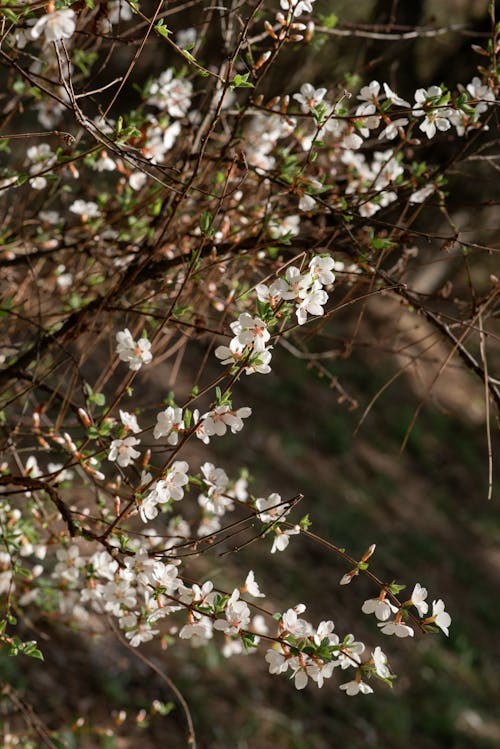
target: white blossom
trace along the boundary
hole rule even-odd
[[[246,629],[250,622],[250,610],[247,604],[239,599],[239,590],[235,589],[232,594],[226,605],[225,611],[226,621],[218,619],[214,623],[214,629],[221,631],[228,635],[234,635],[239,633],[241,629]]]
[[[364,602],[361,611],[366,614],[375,614],[376,618],[381,621],[385,621],[388,620],[392,613],[396,613],[398,611],[397,607],[392,604],[386,599],[375,598],[377,599],[369,599]]]
[[[147,103],[156,106],[160,109],[166,109],[170,116],[178,118],[184,117],[188,112],[191,105],[192,83],[182,78],[175,78],[173,68],[169,68],[161,74],[157,80],[153,81],[150,87]]]
[[[296,93],[292,96],[301,105],[302,112],[307,113],[313,110],[318,104],[322,102],[327,90],[326,88],[315,89],[310,83],[305,83],[301,86],[300,93]]]
[[[373,693],[373,689],[367,684],[361,680],[353,680],[349,682],[341,685],[340,684],[340,689],[345,691],[348,696],[354,696],[358,694],[358,693],[365,694]]]
[[[243,590],[247,592],[254,597],[265,597],[265,594],[261,593],[258,583],[256,582],[253,570],[250,570],[246,578]]]
[[[135,415],[120,409],[119,411],[120,419],[122,423],[126,428],[134,433],[140,432],[141,430],[138,424],[137,419]]]
[[[451,617],[445,610],[445,603],[440,599],[433,602],[432,606],[433,608],[431,620],[448,636],[449,634],[449,627],[451,623]]]
[[[95,202],[91,201],[86,201],[79,199],[73,202],[69,208],[71,212],[81,216],[84,221],[90,218],[96,218],[100,216],[100,210],[98,206]]]
[[[389,669],[387,665],[387,657],[378,645],[372,654],[375,670],[378,676],[382,678],[389,678],[391,674]]]
[[[123,439],[118,439],[111,442],[110,450],[108,456],[108,460],[117,462],[122,467],[126,467],[141,455],[134,447],[135,445],[140,444],[140,440],[131,436]]]
[[[428,610],[428,605],[425,600],[427,597],[427,590],[418,583],[416,583],[411,596],[411,602],[418,612],[421,617],[425,616]]]
[[[204,415],[204,432],[207,437],[225,435],[228,427],[233,434],[239,432],[243,427],[243,419],[248,418],[252,412],[249,407],[245,407],[235,410],[231,409],[229,405],[221,405]]]
[[[159,439],[164,436],[167,436],[167,443],[174,446],[178,444],[179,434],[185,427],[183,417],[182,409],[170,406],[167,409],[157,414],[157,423],[154,429],[153,434],[154,439]]]
[[[73,34],[76,28],[75,13],[72,9],[60,9],[39,18],[29,32],[30,37],[35,40],[39,38],[43,32],[47,42],[55,42],[64,39],[70,38]]]
[[[134,340],[129,330],[126,329],[115,334],[117,343],[116,352],[121,360],[128,363],[130,370],[137,371],[145,364],[151,362],[152,358],[150,341],[146,338],[142,337],[137,341]]]
[[[382,633],[388,635],[395,635],[399,638],[414,637],[414,631],[410,626],[398,621],[394,620],[395,621],[381,622],[377,625],[380,627]]]

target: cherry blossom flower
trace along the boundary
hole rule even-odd
[[[90,559],[90,562],[92,566],[93,572],[96,576],[107,578],[108,580],[112,580],[118,568],[118,562],[114,559],[111,556],[107,551],[103,550],[94,553]]]
[[[287,671],[289,667],[289,659],[287,659],[283,653],[275,649],[269,649],[266,653],[265,657],[265,661],[269,664],[269,673],[274,674],[278,674],[283,673]]]
[[[131,188],[135,191],[139,190],[146,184],[147,180],[147,175],[143,172],[133,172],[129,177],[128,181]]]
[[[117,343],[116,352],[121,360],[128,363],[131,370],[138,371],[143,365],[152,361],[151,344],[147,338],[142,337],[136,342],[133,338],[129,330],[126,329],[115,334]]]
[[[256,582],[253,570],[250,570],[246,578],[243,590],[242,592],[248,592],[250,596],[257,597],[265,597],[265,594],[261,593],[258,583]]]
[[[156,484],[156,489],[162,502],[166,502],[170,500],[178,501],[182,499],[184,495],[184,488],[189,482],[188,472],[190,467],[186,461],[175,461],[169,469],[165,478],[160,480]]]
[[[342,646],[344,647],[340,653],[339,651],[338,659],[338,663],[343,670],[354,665],[356,663],[360,662],[359,656],[365,651],[365,647],[364,643],[355,640],[354,636],[352,634],[348,634],[344,639]]]
[[[75,13],[72,9],[62,9],[53,12],[41,17],[30,30],[29,34],[32,40],[38,39],[43,33],[47,42],[55,42],[64,39],[70,38],[73,34],[76,28]]]
[[[313,281],[318,281],[323,285],[333,284],[335,280],[335,276],[332,270],[335,266],[335,262],[331,256],[325,256],[317,255],[310,260],[309,267],[310,273]]]
[[[119,439],[111,441],[110,451],[108,455],[108,461],[115,461],[122,467],[126,467],[141,455],[134,447],[135,445],[140,444],[140,440],[131,436],[124,439]]]
[[[280,623],[280,629],[293,635],[296,637],[306,637],[310,635],[312,631],[312,627],[310,623],[305,620],[298,617],[298,615],[304,612],[306,608],[304,604],[299,604],[294,607],[289,609],[283,613]]]
[[[435,185],[430,184],[412,193],[409,198],[409,202],[413,204],[420,204],[424,202],[429,196],[435,192]]]
[[[269,223],[269,231],[272,238],[280,238],[289,234],[293,236],[298,235],[300,231],[300,216],[296,215],[292,215],[279,220],[272,219]]]
[[[336,665],[333,661],[322,664],[316,661],[308,665],[307,672],[312,680],[317,683],[318,688],[322,687],[325,679],[327,679],[331,677]]]
[[[451,113],[451,110],[447,109],[445,110],[436,110],[427,114],[423,121],[419,126],[419,129],[425,133],[429,139],[433,138],[438,130],[441,131],[446,131],[451,128],[451,123],[449,117]]]
[[[234,504],[230,496],[224,496],[227,494],[229,481],[227,475],[223,469],[217,468],[211,463],[205,463],[201,468],[207,489],[208,496],[204,494],[199,495],[198,500],[199,505],[204,508],[207,512],[211,512],[219,516],[224,515],[227,510],[233,509]]]
[[[216,468],[213,463],[207,462],[201,466],[201,471],[203,475],[203,480],[207,487],[209,496],[217,493],[217,494],[226,492],[229,482],[228,476],[224,470],[220,468]]]
[[[377,625],[380,627],[382,633],[388,635],[395,635],[399,638],[412,637],[414,636],[414,631],[410,626],[405,624],[400,621],[394,620],[395,621],[381,622]]]
[[[328,640],[329,645],[339,645],[339,637],[335,634],[333,632],[335,626],[333,621],[329,620],[320,622],[314,634],[314,641],[316,645],[320,645],[324,639]]]
[[[125,610],[135,607],[137,600],[135,592],[133,588],[128,581],[122,579],[117,582],[111,581],[99,587],[104,604],[104,609],[109,612],[118,617]]]
[[[174,78],[174,68],[169,68],[160,75],[158,79],[153,82],[150,87],[150,94],[147,103],[156,106],[160,109],[166,109],[169,115],[172,117],[180,118],[186,116],[191,106],[192,83],[182,78]]]
[[[271,551],[272,555],[277,551],[284,551],[288,547],[291,536],[296,535],[300,533],[300,526],[294,526],[296,527],[284,530],[278,527],[273,530],[275,534]]]
[[[81,216],[85,222],[88,218],[96,218],[100,216],[100,210],[98,206],[95,202],[91,201],[86,201],[79,199],[73,202],[69,208],[71,212]]]
[[[214,352],[215,356],[219,359],[223,365],[231,365],[239,363],[247,353],[245,344],[241,344],[237,337],[230,340],[229,346],[221,345],[216,348]]]
[[[328,295],[323,289],[316,289],[313,287],[304,297],[297,307],[296,312],[297,318],[299,325],[305,324],[307,320],[307,314],[318,316],[322,316],[324,312],[323,306],[328,302]]]
[[[339,688],[345,691],[348,696],[354,696],[360,693],[365,694],[373,693],[373,689],[367,684],[361,680],[353,680],[349,682],[342,684]]]
[[[363,101],[377,103],[380,90],[381,87],[379,81],[373,80],[366,86],[362,87],[357,97],[358,100]]]
[[[193,47],[196,42],[197,36],[196,28],[190,27],[185,29],[179,30],[176,35],[176,41],[177,45],[183,49],[189,49]]]
[[[397,95],[389,86],[386,82],[383,84],[385,95],[389,101],[393,104],[403,107],[411,108],[411,104]]]
[[[382,678],[389,678],[391,675],[390,670],[387,665],[387,658],[385,654],[378,645],[374,650],[372,654],[375,670],[378,676]]]
[[[58,561],[54,569],[53,574],[54,577],[59,577],[65,580],[75,582],[79,576],[79,570],[85,565],[85,561],[80,555],[80,549],[75,543],[67,548],[61,548],[56,551],[56,557]]]
[[[290,266],[286,269],[284,278],[282,280],[287,284],[287,288],[281,291],[281,297],[286,300],[294,300],[301,301],[306,294],[311,282],[311,277],[309,273],[302,274],[297,266]]]
[[[258,518],[264,523],[271,522],[278,519],[278,518],[283,519],[289,511],[289,508],[285,502],[282,502],[281,496],[277,493],[272,493],[266,498],[257,498],[255,501],[255,506],[259,511]]]
[[[180,582],[177,577],[178,573],[177,566],[171,563],[165,565],[163,562],[159,562],[154,565],[152,576],[152,580],[162,588],[165,588],[167,593],[170,595],[174,593],[179,586]]]
[[[233,410],[227,405],[221,405],[204,415],[204,432],[207,437],[225,435],[228,427],[233,434],[239,432],[243,427],[243,419],[248,418],[252,412],[249,407],[243,407],[237,410]]]
[[[351,131],[346,134],[341,141],[341,145],[343,148],[355,150],[359,149],[363,144],[363,140],[361,136],[355,132]]]
[[[418,583],[417,582],[411,596],[411,602],[418,612],[421,617],[425,616],[428,610],[428,605],[425,600],[427,597],[427,590]]]
[[[310,13],[312,12],[312,5],[315,0],[280,0],[280,6],[283,10],[292,12],[294,18],[297,18],[305,12]]]
[[[398,118],[391,121],[381,132],[378,137],[381,140],[385,139],[392,140],[397,137],[401,128],[405,127],[409,121],[407,118]]]
[[[322,102],[327,90],[326,88],[315,89],[311,84],[306,83],[301,86],[300,93],[294,93],[293,98],[300,103],[302,112],[307,113],[311,111],[321,102]]]
[[[250,621],[250,610],[247,604],[239,599],[240,591],[235,589],[227,603],[225,610],[226,620],[217,619],[214,623],[214,629],[221,631],[228,635],[234,635],[239,633],[241,629],[246,629]]]
[[[142,521],[145,523],[156,518],[159,513],[158,505],[161,501],[161,497],[154,487],[140,502],[139,507],[139,513]]]
[[[157,423],[154,429],[153,434],[154,439],[158,439],[163,436],[167,436],[167,443],[174,446],[178,444],[179,432],[183,431],[185,427],[184,425],[182,409],[169,406],[167,409],[157,414]]]
[[[179,633],[179,637],[182,639],[189,639],[194,647],[198,647],[207,643],[207,641],[213,637],[213,626],[211,620],[207,617],[202,617],[200,620],[189,623],[183,626]]]
[[[252,354],[244,369],[246,375],[257,373],[262,374],[267,374],[271,372],[270,362],[272,357],[271,352],[271,346],[262,351],[258,351]]]
[[[311,666],[315,666],[315,664],[308,662],[303,655],[299,658],[294,656],[290,661],[290,667],[293,671],[291,678],[294,679],[294,685],[297,690],[303,690],[307,685],[309,676],[308,671]]]
[[[133,18],[132,8],[130,6],[125,0],[109,0],[106,7],[107,16],[111,24],[117,24],[121,22],[125,22]]]
[[[450,118],[452,110],[442,107],[434,108],[443,95],[443,90],[437,86],[431,86],[428,90],[421,88],[415,92],[415,98],[416,104],[412,111],[415,117],[425,116],[423,122],[419,125],[419,129],[426,134],[429,139],[433,138],[437,130],[444,131],[448,130],[451,126]]]
[[[134,433],[140,432],[141,430],[138,424],[137,419],[135,415],[125,411],[119,410],[120,419],[122,423],[126,428]]]
[[[432,607],[433,605],[432,615],[426,622],[434,623],[443,631],[445,635],[449,636],[449,627],[451,623],[451,617],[445,610],[445,603],[440,599],[433,602]]]
[[[161,631],[154,629],[152,629],[149,623],[141,619],[136,614],[130,613],[120,619],[120,627],[125,630],[125,637],[130,640],[130,645],[133,647],[137,647],[142,643],[151,641]]]
[[[267,329],[266,324],[258,317],[253,317],[249,314],[245,312],[240,315],[237,321],[232,322],[230,327],[239,343],[243,346],[252,346],[254,351],[258,352],[265,350],[266,344],[270,337],[270,333]]]
[[[74,477],[74,473],[72,470],[64,468],[63,464],[59,463],[55,463],[49,462],[47,465],[47,472],[50,474],[57,474],[51,478],[56,483],[60,483],[64,481],[69,481]]]
[[[261,284],[257,285],[255,290],[259,301],[270,304],[274,308],[282,298],[282,293],[288,289],[288,284],[281,277],[272,282],[268,287],[266,284]]]
[[[398,608],[385,599],[375,598],[377,599],[369,599],[364,602],[361,611],[366,614],[375,614],[376,618],[381,621],[385,621],[388,620],[392,613],[397,613]]]

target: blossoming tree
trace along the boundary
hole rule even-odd
[[[271,674],[287,675],[299,691],[333,678],[347,696],[367,695],[392,683],[388,636],[415,639],[427,633],[448,635],[451,619],[438,590],[429,595],[421,583],[409,580],[409,598],[401,584],[378,576],[371,538],[364,539],[365,552],[357,557],[309,528],[315,512],[302,495],[283,496],[279,485],[254,495],[245,470],[229,472],[213,462],[213,443],[250,430],[259,404],[243,398],[245,380],[270,376],[278,349],[307,360],[336,392],[338,408],[357,407],[347,387],[312,349],[345,308],[359,313],[375,297],[388,316],[395,305],[424,321],[444,352],[424,392],[427,397],[452,359],[482,384],[487,414],[500,404],[498,384],[487,367],[488,326],[500,288],[494,275],[454,297],[446,274],[435,297],[415,282],[422,222],[441,220],[440,249],[479,264],[490,247],[465,239],[449,209],[453,171],[462,160],[483,154],[498,98],[498,28],[490,2],[491,32],[478,51],[480,67],[452,89],[439,81],[403,94],[386,80],[304,82],[271,98],[273,75],[291,49],[298,57],[332,34],[350,31],[320,17],[312,1],[245,4],[229,14],[201,3],[203,22],[186,29],[183,9],[114,0],[105,2],[4,5],[0,58],[10,98],[4,104],[0,145],[6,158],[0,176],[4,218],[1,250],[2,338],[0,379],[3,458],[0,467],[0,594],[3,605],[0,645],[7,653],[43,658],[43,643],[23,636],[22,618],[41,611],[84,632],[112,632],[132,649],[167,638],[189,658],[189,648],[215,643],[226,657],[253,652]],[[377,620],[370,646],[336,629],[329,610],[318,624],[303,616],[307,606],[293,599],[283,612],[266,605],[267,582],[245,568],[228,590],[216,579],[192,579],[192,559],[256,542],[278,557],[303,536],[328,548],[344,567],[335,579],[344,586],[366,576],[374,591],[360,609]],[[137,84],[138,61],[151,52],[167,64]],[[170,365],[159,403],[147,377],[166,362]],[[196,745],[194,724],[186,706],[189,744]],[[117,52],[133,48],[129,61]]]

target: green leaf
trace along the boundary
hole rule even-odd
[[[200,219],[200,226],[201,230],[206,236],[210,236],[214,233],[212,227],[213,217],[210,212],[202,212]]]
[[[230,88],[233,90],[237,88],[253,88],[255,85],[248,80],[250,73],[245,73],[244,75],[236,74],[230,84]]]
[[[390,592],[394,595],[398,595],[400,592],[406,588],[406,585],[397,584],[397,583],[393,581],[388,587]]]
[[[171,32],[170,31],[164,23],[163,20],[161,20],[156,24],[155,29],[162,37],[167,38]]]

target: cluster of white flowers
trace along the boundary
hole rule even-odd
[[[276,165],[275,151],[278,141],[288,137],[293,133],[297,123],[295,119],[287,116],[274,115],[270,117],[262,114],[258,114],[252,118],[245,134],[245,147],[246,157],[249,163],[256,168],[259,173],[273,169]]]
[[[150,487],[146,495],[140,500],[139,509],[140,516],[144,523],[155,518],[160,512],[159,506],[168,505],[173,501],[180,501],[184,496],[184,488],[189,482],[189,475],[188,477],[189,466],[186,461],[176,461],[168,468],[164,477],[154,482]],[[151,474],[143,472],[141,479],[141,484],[147,486],[151,484],[153,478]]]
[[[290,13],[293,18],[297,18],[304,13],[311,13],[313,8],[313,2],[316,0],[280,0],[280,7],[288,13]]]
[[[319,688],[323,687],[324,680],[330,678],[337,667],[343,670],[350,668],[356,668],[355,679],[339,686],[350,696],[372,693],[373,689],[361,677],[375,675],[382,679],[390,679],[392,675],[387,665],[387,658],[381,649],[377,646],[368,660],[360,660],[366,646],[361,642],[357,642],[351,633],[342,640],[334,632],[334,623],[330,621],[322,621],[316,629],[307,620],[298,617],[306,610],[304,604],[299,604],[284,613],[280,618],[277,645],[267,651],[265,658],[269,666],[269,673],[278,674],[290,671],[296,688],[300,690],[307,686],[309,679],[316,683]]]
[[[403,173],[404,169],[392,150],[374,152],[371,165],[367,161],[363,154],[350,151],[345,151],[341,157],[349,172],[349,183],[345,192],[350,195],[358,195],[359,214],[364,217],[372,216],[381,209],[397,200],[397,194],[394,190],[388,189]]]
[[[220,359],[222,364],[226,365],[243,364],[246,374],[258,373],[267,374],[272,370],[269,364],[271,357],[271,347],[265,347],[270,338],[270,334],[265,324],[260,318],[252,316],[247,312],[241,314],[236,322],[231,323],[230,327],[235,336],[227,347],[223,345],[218,346],[215,351],[215,356]]]
[[[265,525],[269,524],[269,533],[273,533],[273,544],[270,552],[283,551],[288,547],[291,536],[300,534],[300,526],[285,527],[281,524],[285,519],[290,509],[289,503],[282,501],[281,496],[277,493],[272,493],[266,498],[258,498],[253,502],[254,506],[258,512],[257,516]]]
[[[73,202],[69,208],[70,212],[75,214],[81,216],[83,221],[87,221],[88,219],[97,218],[101,215],[100,209],[96,203],[92,201],[86,201],[78,199]]]
[[[57,156],[53,153],[49,144],[45,143],[39,145],[28,148],[26,154],[27,158],[31,163],[29,170],[31,175],[36,175],[30,180],[30,184],[35,190],[40,190],[45,188],[48,183],[44,175],[35,176],[40,172],[49,173],[50,168],[57,162]]]
[[[333,285],[335,276],[332,270],[335,261],[330,256],[322,255],[316,255],[311,260],[305,273],[295,266],[288,266],[283,276],[278,277],[270,286],[259,284],[256,288],[259,301],[266,303],[273,307],[277,306],[282,301],[294,301],[296,305],[296,314],[299,325],[303,325],[307,320],[307,315],[323,316],[324,312],[323,308],[328,300],[328,294],[323,287]]]
[[[236,410],[227,404],[217,406],[201,416],[198,411],[194,411],[193,416],[195,423],[195,433],[198,438],[206,444],[210,443],[210,438],[214,436],[222,436],[226,434],[228,427],[233,434],[240,432],[244,425],[243,419],[248,418],[252,412],[251,408],[247,407],[242,407]]]
[[[415,636],[413,628],[403,620],[404,613],[410,605],[415,607],[424,625],[434,624],[447,635],[449,634],[449,627],[451,623],[451,617],[445,610],[444,602],[440,599],[432,602],[432,615],[425,617],[428,612],[427,590],[417,583],[414,588],[410,599],[400,608],[387,599],[387,591],[383,590],[377,599],[368,599],[363,603],[362,612],[368,614],[374,614],[379,621],[378,626],[383,634],[392,635],[402,638]],[[394,620],[389,620],[392,614],[396,615]]]
[[[205,490],[198,497],[198,503],[202,510],[203,514],[197,533],[199,537],[207,536],[220,530],[222,517],[227,513],[235,509],[235,500],[239,503],[246,503],[248,498],[247,487],[248,483],[244,475],[235,481],[230,481],[224,469],[215,467],[211,462],[206,462],[201,467],[201,479]]]
[[[192,83],[188,80],[178,77],[174,77],[175,72],[173,68],[168,68],[155,80],[150,85],[147,103],[167,112],[171,117],[180,118],[185,117],[190,110],[192,91]]]
[[[145,140],[143,148],[144,155],[154,164],[158,164],[162,162],[166,154],[174,147],[181,132],[181,123],[177,120],[167,125],[160,123],[154,116],[150,115],[146,120],[144,127],[145,135]],[[140,174],[144,179],[140,181],[144,184],[145,176],[143,172],[137,172],[132,182],[130,182],[133,189],[138,189],[137,181]]]
[[[492,81],[476,77],[454,97],[443,85],[417,89],[413,104],[399,96],[387,83],[372,81],[360,89],[353,107],[328,100],[328,89],[305,82],[299,91],[267,103],[249,102],[242,123],[241,152],[245,154],[245,179],[235,187],[236,161],[227,173],[227,189],[209,232],[192,220],[197,204],[191,196],[197,190],[211,212],[215,204],[201,168],[197,184],[189,182],[189,159],[179,172],[179,185],[187,185],[178,213],[183,215],[182,232],[163,238],[157,252],[170,260],[164,287],[179,289],[179,306],[189,317],[187,259],[203,235],[214,245],[209,280],[198,289],[209,309],[236,317],[230,324],[231,340],[215,348],[215,357],[229,370],[219,376],[233,385],[241,373],[271,373],[273,326],[295,313],[299,325],[324,314],[337,270],[356,278],[364,264],[345,266],[326,253],[276,269],[281,246],[288,244],[292,254],[324,200],[367,218],[397,201],[403,189],[410,204],[421,204],[432,195],[444,196],[439,177],[431,184],[405,161],[412,146],[424,143],[454,127],[459,136],[484,126],[480,120],[496,100]],[[225,470],[206,460],[193,475],[186,460],[173,460],[193,435],[207,445],[212,438],[240,432],[253,411],[248,407],[233,408],[229,389],[218,393],[205,414],[176,406],[172,395],[144,430],[134,413],[119,409],[119,419],[92,409],[92,398],[77,411],[89,441],[98,440],[95,456],[67,433],[40,432],[40,413],[33,429],[41,449],[50,448],[45,436],[95,479],[104,481],[96,456],[113,428],[106,455],[115,475],[105,485],[114,494],[116,522],[110,521],[107,507],[97,521],[88,510],[85,544],[100,541],[106,549],[84,554],[76,541],[55,550],[50,568],[62,615],[89,622],[89,611],[111,614],[134,647],[161,634],[160,620],[175,614],[167,632],[197,647],[214,638],[217,632],[224,636],[223,655],[252,652],[268,629],[262,615],[252,616],[252,603],[243,597],[265,598],[251,569],[243,585],[229,594],[216,589],[212,580],[193,585],[184,574],[181,547],[205,550],[216,537],[226,514],[241,509],[245,522],[273,540],[270,554],[286,551],[291,539],[307,529],[306,518],[295,525],[287,519],[295,503],[274,492],[265,497],[250,497],[245,474],[232,481]],[[203,114],[192,110],[195,88],[184,72],[168,68],[149,84],[129,129],[103,117],[83,124],[82,137],[101,134],[92,150],[74,152],[96,180],[118,180],[119,208],[128,219],[127,232],[111,227],[101,231],[109,191],[90,190],[68,200],[70,230],[102,243],[107,268],[126,268],[143,238],[156,228],[147,222],[162,210],[160,193],[148,192],[155,175],[159,192],[166,169],[141,170],[144,161],[163,167],[167,154],[184,142],[188,130],[193,144]],[[319,687],[337,670],[355,669],[354,677],[339,686],[349,696],[372,693],[368,679],[393,679],[380,646],[371,651],[349,634],[341,640],[330,620],[315,626],[302,617],[306,606],[300,604],[280,615],[274,645],[264,656],[271,674],[288,673],[299,690],[312,681]],[[32,44],[41,59],[31,52],[33,81],[39,78],[47,83],[33,107],[41,124],[52,129],[80,96],[91,96],[86,88],[71,101],[64,76],[73,72],[69,58],[61,65],[62,53],[72,45],[59,43],[75,35],[78,15],[71,9],[54,10],[51,3],[47,15],[21,22],[11,35],[19,49]],[[390,585],[363,603],[362,612],[375,615],[381,634],[413,638],[415,628],[448,634],[451,619],[441,598],[427,603],[427,590],[417,583],[409,600],[400,604]],[[217,245],[228,239],[239,249],[239,224],[250,228],[244,238],[264,238],[240,288],[231,276],[221,293],[214,278],[233,261]],[[16,558],[35,556],[27,582],[37,578],[48,547],[14,527],[23,514],[4,502],[0,508],[0,531],[7,523]],[[28,186],[39,191],[48,186],[45,176],[57,166],[78,176],[76,165],[43,142],[26,150]],[[116,332],[116,355],[134,373],[152,361],[151,343],[144,334],[136,341],[128,328]],[[314,0],[281,0],[276,19],[282,30],[274,39],[297,41],[308,26],[295,19],[312,12]],[[226,97],[206,141],[210,159],[220,134],[231,133],[232,122],[228,104],[238,102],[238,93],[230,92],[217,73],[210,112]],[[48,463],[45,471],[31,455],[21,469],[22,478],[47,480],[47,491],[73,476],[63,463]],[[132,19],[131,5],[123,0],[108,0],[94,23],[101,36],[113,32],[112,25]],[[0,551],[0,594],[15,591],[13,555]],[[62,213],[40,212],[40,231],[55,237],[65,221]],[[196,519],[173,516],[173,507],[181,507],[191,485],[197,489]],[[250,307],[247,291],[259,267],[274,268],[267,282],[255,286],[259,307]],[[132,483],[143,432],[152,432],[155,449],[144,449],[140,482]],[[61,298],[74,279],[60,263],[54,273]],[[199,47],[195,29],[185,29],[176,36],[180,47]],[[340,583],[348,584],[365,569],[374,545]],[[135,300],[155,307],[159,297],[141,288]],[[105,239],[122,241],[129,249],[119,257],[115,247],[108,255]],[[247,214],[248,183],[263,189]],[[170,456],[159,469],[151,466],[151,456],[166,450]],[[32,482],[21,489],[31,501],[40,482]],[[18,177],[3,173],[0,186],[10,189]],[[128,521],[138,524],[142,532],[128,539]],[[98,522],[109,522],[109,535],[94,533]],[[187,324],[197,331],[205,326],[193,316]],[[328,185],[330,175],[338,175],[343,187]],[[379,141],[391,141],[390,149],[374,150]],[[20,599],[21,604],[32,600],[35,586]],[[203,271],[209,254],[201,253],[199,263]],[[269,49],[262,56],[262,67],[271,57]],[[177,150],[171,163],[182,163]],[[58,240],[49,235],[47,249]],[[184,266],[177,277],[174,263]],[[139,234],[132,228],[144,220]]]

